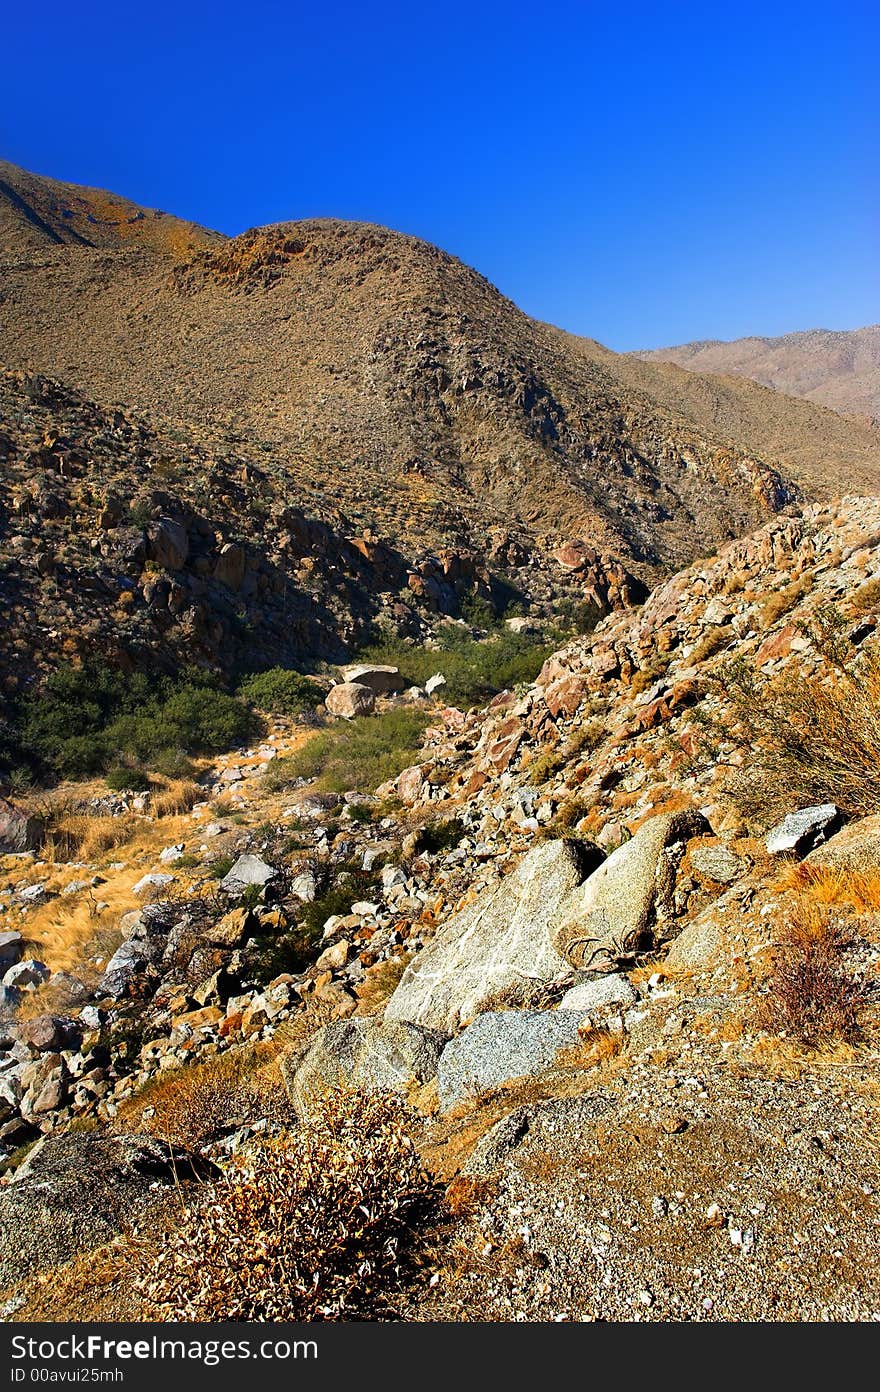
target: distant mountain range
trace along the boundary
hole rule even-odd
[[[880,419],[880,324],[849,331],[809,330],[772,338],[748,337],[729,342],[701,341],[635,354],[645,361],[669,361],[699,373],[745,376],[778,391],[877,423]]]

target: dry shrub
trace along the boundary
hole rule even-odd
[[[557,1005],[568,986],[568,982],[556,984],[538,979],[523,978],[496,990],[486,997],[481,1006],[481,1013],[523,1010],[547,1010]]]
[[[736,637],[734,630],[729,626],[718,626],[708,627],[690,653],[688,660],[689,664],[696,665],[716,654],[731,643]]]
[[[261,1069],[264,1059],[259,1048],[244,1048],[221,1054],[187,1068],[163,1073],[119,1111],[116,1125],[126,1130],[144,1130],[175,1145],[197,1148],[268,1114],[275,1120],[291,1120],[293,1115],[280,1080],[274,1080]]]
[[[497,1186],[493,1181],[485,1177],[458,1175],[450,1182],[445,1191],[445,1206],[452,1217],[470,1216],[482,1208],[496,1196]]]
[[[434,1209],[439,1191],[425,1171],[408,1129],[411,1114],[394,1098],[336,1093],[326,1096],[320,1117],[259,1145],[193,1207],[148,1270],[141,1271],[136,1285],[166,1319],[206,1321],[308,1321],[376,1316],[388,1312],[387,1298],[401,1285],[415,1253],[420,1230]]]
[[[771,1032],[785,1034],[811,1047],[816,1047],[836,1038],[846,1040],[857,1035],[859,1010],[865,1002],[865,988],[847,972],[843,958],[847,942],[841,928],[830,919],[824,906],[808,900],[799,900],[775,949],[760,1023]]]
[[[880,577],[874,577],[866,582],[856,591],[851,601],[851,609],[856,616],[868,613],[880,606]]]
[[[880,645],[868,645],[854,658],[842,651],[833,623],[816,633],[826,661],[822,675],[807,676],[795,666],[790,667],[775,681],[761,683],[743,663],[729,663],[722,673],[738,723],[740,744],[748,753],[748,772],[733,778],[727,792],[747,820],[765,823],[780,812],[813,803],[834,802],[846,813],[859,817],[880,811]]]

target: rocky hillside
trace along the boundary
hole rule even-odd
[[[749,438],[750,411],[713,420],[625,378],[601,351],[591,355],[555,331],[528,319],[476,273],[434,247],[379,227],[314,220],[257,230],[175,257],[141,244],[22,246],[2,262],[2,353],[8,365],[56,375],[95,399],[115,401],[186,430],[212,449],[232,432],[251,447],[265,442],[282,464],[293,490],[331,493],[358,527],[371,526],[397,547],[465,545],[486,552],[493,527],[506,528],[531,551],[578,539],[649,580],[753,526],[792,498],[802,476],[809,491],[826,493],[851,471],[858,487],[867,487],[880,465],[874,433],[836,438],[830,457],[825,431],[805,463],[816,408],[795,405],[803,456],[787,458],[783,432],[776,432],[777,454],[768,460]]]
[[[619,565],[582,544],[570,543],[550,553],[528,551],[505,527],[494,530],[481,554],[460,545],[429,551],[422,542],[404,554],[370,528],[359,529],[325,490],[302,486],[293,498],[283,455],[269,449],[251,450],[232,438],[207,447],[199,438],[84,399],[54,379],[8,371],[0,374],[0,589],[6,621],[0,680],[7,695],[48,667],[92,656],[119,668],[208,666],[226,678],[243,669],[340,661],[376,633],[422,641],[470,600],[501,610],[515,599],[551,623],[561,603],[589,605],[597,615],[640,599],[644,587]]]
[[[0,1193],[0,1268],[10,1312],[20,1318],[185,1316],[222,1310],[226,1193],[213,1168],[237,1167],[254,1214],[286,1173],[291,1222],[253,1240],[315,1242],[323,1312],[415,1319],[870,1319],[880,1312],[877,1116],[880,682],[880,502],[854,497],[774,520],[662,584],[641,608],[613,616],[548,659],[537,681],[470,712],[433,701],[431,726],[410,767],[373,793],[332,791],[303,772],[302,754],[384,718],[374,714],[309,729],[279,726],[262,746],[203,768],[193,808],[130,795],[78,807],[74,864],[26,849],[39,832],[6,807],[5,835],[19,853],[4,862],[6,1035],[2,1128],[15,1176]],[[298,1177],[319,1153],[340,1187],[380,1185],[409,1215],[376,1294],[334,1264],[332,1204],[317,1235],[298,1206]],[[116,1153],[131,1194],[115,1213],[86,1196],[101,1225],[85,1233],[69,1177],[97,1145]],[[136,1185],[137,1156],[153,1134],[175,1144],[196,1207],[183,1225],[164,1204],[173,1176],[158,1169],[152,1198]],[[268,1291],[236,1272],[236,1309],[252,1319],[283,1298],[287,1313],[317,1317],[296,1291]],[[404,1187],[362,1157],[406,1128],[425,1171],[403,1167]],[[359,1170],[331,1137],[363,1134]],[[392,714],[407,697],[383,696],[378,704]],[[382,1225],[359,1239],[382,1248]],[[119,1233],[143,1225],[134,1248]]]
[[[800,397],[851,416],[862,417],[876,425],[880,420],[880,326],[874,325],[851,331],[810,330],[773,338],[751,337],[728,342],[701,341],[639,354],[644,360],[674,362],[696,373],[745,376],[785,394]]]

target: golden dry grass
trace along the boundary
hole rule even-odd
[[[87,879],[98,870],[104,882],[93,889],[82,891],[68,899],[55,896],[31,909],[21,925],[30,949],[55,972],[62,970],[80,973],[91,943],[100,935],[102,952],[112,951],[115,943],[102,941],[112,932],[123,914],[144,902],[131,891],[143,874],[155,867],[162,847],[191,833],[190,819],[169,817],[159,821],[122,817],[85,819],[100,822],[126,823],[114,837],[97,836],[102,850],[91,847],[91,858],[84,864],[71,865],[50,860],[29,869],[28,878],[46,883],[49,893],[54,895],[72,881]],[[185,871],[176,871],[177,880],[184,885],[189,877]],[[119,871],[109,868],[117,860],[125,867]],[[108,906],[99,913],[98,903]]]
[[[786,866],[779,876],[774,887],[779,894],[797,894],[820,905],[846,905],[860,914],[870,914],[880,911],[880,871],[862,871],[841,867],[800,864]]]

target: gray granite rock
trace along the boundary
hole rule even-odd
[[[637,994],[627,977],[621,974],[600,977],[575,985],[563,997],[559,1005],[560,1010],[576,1010],[586,1014],[609,1005],[631,1006],[638,1000]]]
[[[441,1107],[445,1110],[511,1080],[544,1072],[555,1064],[559,1050],[577,1045],[584,1016],[580,1010],[535,1011],[510,1010],[482,1014],[443,1049],[438,1068],[438,1090]]]
[[[688,840],[709,830],[707,821],[697,810],[686,810],[652,817],[640,827],[634,836],[616,849],[582,885],[572,890],[554,916],[551,935],[556,950],[577,970],[608,972],[649,944],[651,928],[659,914],[666,911],[674,896],[676,860],[670,849],[677,844],[681,851]]]
[[[829,803],[800,809],[786,816],[766,837],[766,849],[770,855],[790,853],[804,855],[829,838],[840,825],[840,812],[835,804]]]
[[[333,1021],[319,1030],[305,1049],[294,1050],[282,1056],[281,1069],[288,1093],[300,1117],[310,1116],[318,1097],[333,1089],[373,1092],[404,1092],[435,1077],[444,1038],[409,1023],[393,1021],[383,1023],[376,1017],[357,1017]]]

